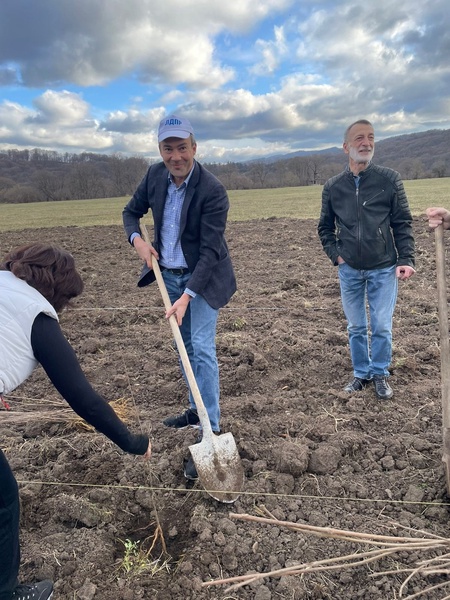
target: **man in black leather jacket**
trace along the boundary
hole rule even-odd
[[[338,266],[343,309],[348,323],[349,343],[354,375],[353,380],[344,388],[349,394],[361,390],[373,380],[377,396],[381,399],[392,398],[393,392],[387,380],[392,356],[392,319],[397,297],[398,279],[405,280],[414,275],[414,240],[412,230],[412,218],[403,184],[399,174],[391,169],[375,165],[371,162],[374,152],[374,128],[368,120],[358,120],[346,129],[343,146],[344,152],[349,155],[349,166],[341,173],[329,179],[324,185],[318,231],[324,250],[334,265]],[[369,328],[366,302],[369,308],[371,336],[369,344]]]

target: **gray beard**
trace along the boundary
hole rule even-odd
[[[372,150],[370,154],[362,156],[359,155],[359,153],[355,148],[351,148],[349,154],[350,158],[356,163],[360,164],[369,163],[372,159],[374,154],[374,150]]]

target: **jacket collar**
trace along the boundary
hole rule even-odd
[[[365,169],[358,174],[359,177],[363,177],[372,170],[373,166],[373,162],[371,161],[370,161]],[[355,175],[353,173],[350,169],[349,165],[347,165],[346,170],[346,174],[349,176],[355,177]]]

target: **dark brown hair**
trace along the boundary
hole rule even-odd
[[[5,257],[0,267],[1,270],[7,270],[26,282],[42,294],[58,312],[68,305],[71,299],[81,294],[83,290],[83,282],[75,267],[74,258],[69,252],[55,245],[40,243],[30,243],[9,252]]]

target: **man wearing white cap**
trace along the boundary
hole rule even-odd
[[[195,160],[197,146],[192,127],[188,119],[171,114],[160,122],[158,133],[159,149],[163,162],[152,165],[133,196],[123,210],[123,223],[129,241],[145,264],[137,286],[142,287],[154,281],[155,277],[151,265],[151,253],[158,259],[172,304],[165,317],[176,316],[191,364],[213,431],[220,432],[219,375],[215,343],[218,309],[226,305],[236,290],[236,281],[224,234],[229,206],[227,192],[218,179]],[[184,413],[164,420],[165,425],[172,428],[199,427],[199,419],[193,398],[190,393],[190,405]],[[140,219],[151,209],[154,225],[153,249],[140,236]],[[197,473],[191,455],[184,463],[184,474],[189,479],[197,479]]]

